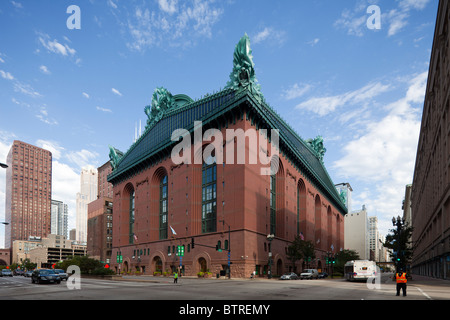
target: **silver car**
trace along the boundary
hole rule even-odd
[[[67,281],[68,279],[68,274],[62,269],[54,269],[55,273],[59,275],[60,279],[63,280]]]
[[[297,280],[299,279],[297,275],[298,274],[296,274],[292,272],[293,273],[289,273],[283,274],[280,278],[280,280]]]

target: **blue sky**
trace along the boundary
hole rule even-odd
[[[97,167],[108,161],[108,144],[126,152],[133,142],[136,126],[145,125],[144,107],[150,104],[154,88],[163,86],[173,94],[186,94],[195,100],[221,89],[227,84],[232,65],[234,47],[245,32],[250,36],[257,77],[266,100],[304,139],[323,135],[327,152],[323,160],[334,183],[349,182],[353,188],[353,211],[365,204],[370,214],[378,216],[380,232],[386,235],[391,226],[392,216],[400,214],[405,188],[412,180],[438,2],[430,0],[350,0],[342,1],[320,0],[311,1],[217,0],[69,0],[3,0],[0,4],[0,128],[0,162],[4,162],[13,140],[21,140],[53,151],[53,198],[69,204],[69,228],[75,228],[75,202],[81,168],[87,165]],[[81,29],[68,29],[66,21],[71,16],[66,9],[75,3],[80,9]],[[366,9],[375,4],[380,10],[381,29],[368,28],[367,21],[373,14]],[[0,172],[0,222],[4,218],[5,175],[4,170]],[[0,248],[4,242],[4,228],[0,228]]]

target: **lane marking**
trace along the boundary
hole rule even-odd
[[[427,299],[432,300],[432,298],[420,288],[418,287],[415,288],[424,295]]]

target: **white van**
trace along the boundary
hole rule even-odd
[[[300,278],[301,280],[306,279],[318,279],[319,275],[318,270],[316,269],[306,269],[300,274]]]

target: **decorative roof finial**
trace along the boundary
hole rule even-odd
[[[305,141],[307,144],[313,151],[319,160],[323,163],[324,156],[327,150],[324,146],[323,139],[323,137],[322,136],[318,136],[314,139],[309,139]]]
[[[255,69],[253,61],[252,51],[250,47],[250,39],[246,33],[240,40],[236,46],[234,53],[233,65],[233,69],[230,75],[230,79],[227,84],[225,88],[232,88],[236,90],[243,88],[247,89],[257,97],[264,98],[260,90],[260,85],[256,82],[258,82],[255,75]]]

